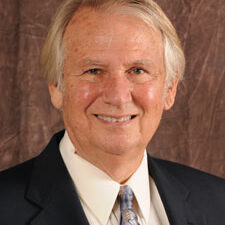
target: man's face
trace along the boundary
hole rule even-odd
[[[160,121],[163,110],[170,108],[173,103],[176,88],[176,84],[165,93],[165,74],[162,38],[160,32],[152,29],[135,16],[129,15],[111,15],[105,12],[88,9],[80,9],[71,20],[65,31],[64,40],[66,48],[66,55],[64,69],[64,80],[65,91],[62,95],[55,87],[50,86],[50,90],[53,104],[58,108],[63,108],[64,123],[69,135],[79,154],[84,156],[87,155],[94,157],[101,154],[110,154],[114,155],[129,154],[134,155],[143,151],[156,130]]]

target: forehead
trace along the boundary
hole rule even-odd
[[[105,48],[110,47],[114,44],[113,48],[119,48],[123,47],[125,50],[127,46],[130,48],[133,43],[133,48],[141,48],[144,43],[144,48],[154,48],[162,47],[162,39],[161,32],[156,29],[152,28],[136,16],[130,13],[120,12],[119,10],[110,12],[102,9],[94,9],[85,7],[78,10],[71,19],[65,31],[64,40],[67,46],[75,45],[79,47],[81,46],[89,48],[97,47],[107,49]],[[117,44],[122,44],[121,46]]]

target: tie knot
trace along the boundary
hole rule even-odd
[[[120,191],[121,205],[121,210],[127,209],[127,208],[129,209],[133,208],[133,193],[131,188],[127,185],[126,186],[122,186]]]
[[[122,216],[121,224],[124,225],[138,225],[136,212],[134,211],[133,206],[133,193],[131,188],[127,185],[121,187],[119,195],[120,195],[120,200],[121,218]]]

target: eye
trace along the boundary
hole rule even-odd
[[[142,68],[141,68],[132,68],[130,72],[134,74],[139,74],[137,75],[142,74],[145,72]]]
[[[101,69],[95,68],[91,69],[90,69],[85,72],[86,73],[92,74],[96,75],[101,73]]]

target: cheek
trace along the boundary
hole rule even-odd
[[[74,84],[67,84],[66,86],[64,98],[64,108],[68,110],[77,112],[81,113],[81,111],[86,111],[86,110],[89,106],[95,99],[97,95],[97,92],[95,87],[91,84],[86,82],[80,81],[81,82],[77,82]]]
[[[147,83],[146,83],[135,88],[135,94],[137,103],[145,110],[145,112],[162,109],[163,107],[163,88],[159,85],[154,85]]]

